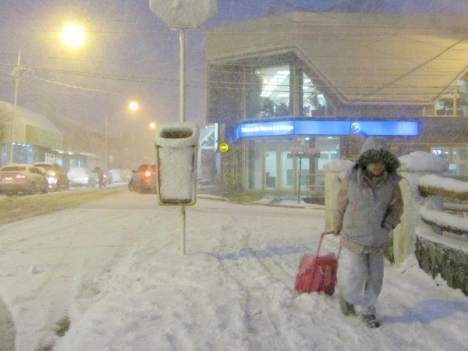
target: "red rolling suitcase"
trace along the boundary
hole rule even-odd
[[[338,261],[341,250],[341,246],[337,255],[330,253],[320,256],[319,254],[323,239],[325,235],[330,234],[336,235],[332,230],[321,234],[321,236],[316,255],[315,256],[309,253],[302,256],[300,260],[294,288],[298,294],[304,293],[319,292],[323,291],[326,295],[333,295],[337,279],[337,275]]]

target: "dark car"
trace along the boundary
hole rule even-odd
[[[49,190],[57,191],[60,190],[65,190],[69,189],[69,180],[66,172],[61,166],[56,163],[52,162],[38,162],[33,164],[34,166],[43,168],[46,172],[46,177],[48,182]]]
[[[140,193],[156,193],[156,166],[153,164],[141,164],[138,169],[132,171],[133,175],[128,184],[128,189],[131,191],[136,191]]]

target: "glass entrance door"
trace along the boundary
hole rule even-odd
[[[265,143],[265,158],[264,156],[265,164],[265,189],[275,189],[277,182],[277,142],[271,142],[269,141]]]

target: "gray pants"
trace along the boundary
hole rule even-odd
[[[375,304],[382,288],[384,272],[384,252],[372,253],[362,253],[360,254],[349,251],[349,265],[350,271],[344,279],[343,284],[340,284],[343,298],[348,302],[354,305],[361,305],[361,315],[372,315],[376,313]]]

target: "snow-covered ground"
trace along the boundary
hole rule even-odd
[[[8,308],[16,329],[16,350],[97,351],[233,350],[238,351],[341,350],[399,350],[467,350],[468,298],[459,291],[447,287],[440,279],[435,281],[419,269],[412,261],[399,271],[387,265],[383,292],[377,307],[382,326],[379,330],[367,329],[357,318],[341,316],[336,298],[316,293],[297,296],[293,289],[299,258],[306,252],[315,252],[324,224],[324,209],[320,206],[284,201],[277,207],[261,205],[240,205],[199,197],[195,206],[187,208],[187,255],[180,255],[182,223],[179,207],[158,207],[155,196],[123,192],[116,195],[72,209],[0,226],[0,295]],[[337,250],[337,237],[325,237],[323,253]],[[69,331],[62,337],[56,336],[57,321],[71,321]],[[342,252],[338,279],[347,268],[347,254]],[[7,349],[5,338],[2,345]]]

